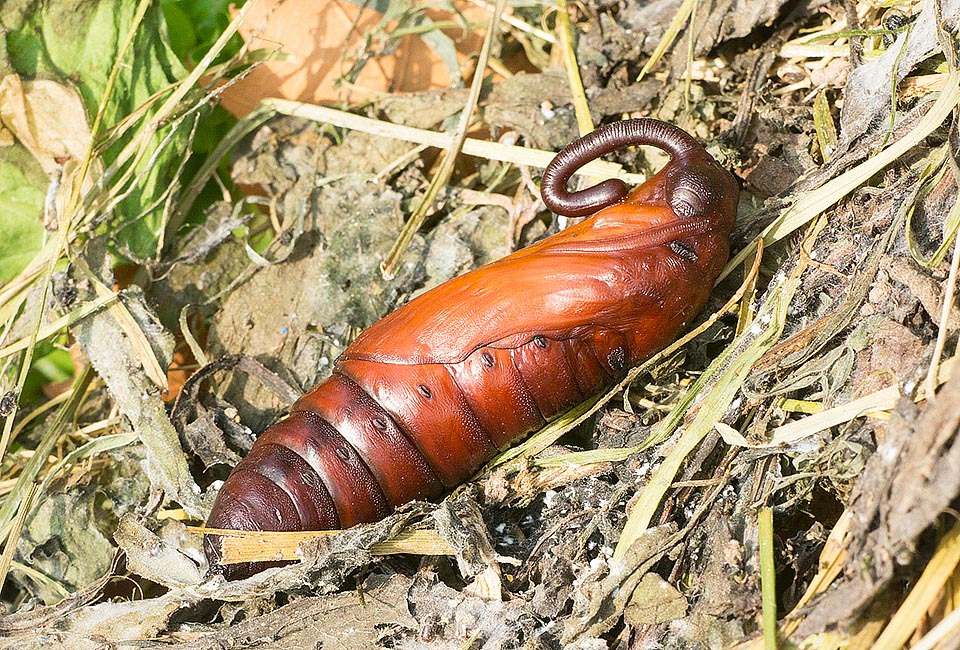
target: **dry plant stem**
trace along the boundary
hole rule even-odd
[[[302,103],[290,100],[266,99],[261,104],[261,108],[269,113],[263,120],[275,113],[306,119],[339,127],[443,149],[451,148],[452,138],[450,134],[427,130],[373,119],[331,108]],[[467,138],[462,146],[462,153],[491,160],[544,169],[555,156],[556,152],[542,150],[482,140]],[[619,164],[595,160],[576,170],[573,175],[609,178],[619,178],[628,184],[640,184],[646,180],[645,175],[625,172]],[[216,160],[211,166],[216,167]]]
[[[527,33],[550,43],[554,43],[556,39],[554,35],[541,29],[534,27],[513,15],[509,13],[505,13],[500,16],[500,20],[522,32]],[[475,6],[484,8],[489,12],[495,11],[491,3],[481,0],[469,0],[469,2]]]
[[[929,608],[933,607],[941,595],[944,585],[960,562],[960,523],[956,523],[939,542],[935,553],[914,585],[906,599],[891,619],[872,647],[875,650],[897,650],[905,645],[926,615]]]
[[[660,60],[673,43],[676,38],[693,11],[698,0],[684,0],[677,10],[673,19],[661,39],[656,48],[640,72],[636,81],[638,83],[645,77]]]
[[[427,145],[420,144],[410,150],[406,153],[401,155],[378,172],[373,178],[373,182],[379,183],[384,181],[387,177],[395,171],[402,168],[418,159],[423,152],[428,148]]]
[[[901,396],[901,390],[896,384],[830,409],[813,414],[801,419],[792,421],[774,428],[768,441],[750,446],[756,448],[774,448],[791,444],[837,425],[845,423],[864,415],[892,409]]]
[[[941,647],[952,647],[941,645],[953,639],[957,639],[960,635],[960,608],[953,610],[947,615],[917,643],[912,646],[911,650],[935,650]]]
[[[339,530],[282,532],[274,531],[246,531],[189,526],[185,530],[197,535],[220,535],[222,546],[221,563],[225,565],[270,560],[297,561],[302,557],[297,553],[301,543],[321,537],[332,537],[344,531]],[[381,556],[401,554],[430,555],[455,555],[455,550],[433,529],[406,529],[399,531],[388,539],[371,544],[368,549],[372,555]]]
[[[688,40],[686,56],[686,70],[684,76],[684,107],[686,111],[690,112],[690,96],[692,81],[692,73],[695,50],[696,38],[696,32],[695,27],[698,4],[696,1],[691,10],[688,27]]]
[[[574,108],[578,126],[579,135],[583,136],[593,131],[595,127],[592,118],[580,75],[574,47],[574,37],[569,17],[568,8],[566,0],[559,0],[556,17],[558,40],[564,67],[572,95]]]
[[[863,63],[863,36],[855,33],[861,31],[861,27],[857,10],[856,3],[852,0],[844,0],[842,4],[850,30],[854,32],[848,40],[850,61],[853,67],[857,67]]]
[[[595,126],[589,107],[582,81],[576,56],[574,35],[572,26],[570,22],[568,6],[566,0],[559,0],[556,22],[556,28],[561,56],[571,92],[579,135],[584,136],[593,131]],[[587,180],[588,185],[596,184],[604,180],[604,176],[589,176]]]
[[[208,362],[206,355],[201,346],[190,329],[188,318],[188,313],[191,308],[197,306],[191,303],[184,306],[181,310],[178,320],[178,324],[191,353],[199,366],[205,366]]]
[[[562,468],[581,467],[589,465],[595,465],[607,462],[620,462],[625,460],[635,452],[635,448],[602,448],[586,451],[565,453],[545,458],[531,458],[531,465],[540,468]]]
[[[761,573],[762,611],[764,646],[764,650],[777,650],[777,614],[776,591],[776,576],[773,546],[773,509],[769,507],[764,507],[759,510],[758,519]]]
[[[756,284],[759,259],[762,260],[764,247],[761,239],[758,244],[753,266],[751,267],[744,266],[745,282],[745,286],[744,297],[739,304],[737,325],[735,333],[735,337],[740,336],[752,323],[756,314],[754,307],[756,296]]]
[[[939,330],[930,366],[925,383],[925,393],[928,399],[933,398],[938,385],[939,369],[949,327],[949,319],[956,292],[958,270],[960,270],[960,240],[955,240],[953,254],[947,282],[942,295],[942,304]]]
[[[504,12],[505,0],[498,0],[493,11],[479,56],[469,95],[461,114],[457,130],[450,148],[445,151],[439,170],[433,178],[425,194],[402,229],[397,241],[381,264],[381,274],[388,279],[394,276],[401,257],[415,234],[422,225],[441,188],[446,185],[452,174],[455,162],[463,146],[472,115],[478,101],[493,41],[497,36],[498,17]]]

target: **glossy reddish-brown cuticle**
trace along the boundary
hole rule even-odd
[[[549,238],[430,290],[363,331],[338,360],[330,377],[297,400],[287,418],[267,429],[222,487],[208,521],[209,527],[255,530],[295,530],[301,527],[334,528],[377,519],[407,500],[433,498],[468,477],[495,454],[614,381],[623,370],[642,361],[674,339],[704,305],[725,262],[738,199],[738,184],[694,139],[676,127],[655,120],[637,119],[610,124],[569,145],[546,167],[541,186],[544,203],[558,214],[590,217]],[[616,178],[575,193],[565,187],[576,169],[608,152],[629,145],[651,145],[665,150],[672,158],[655,176],[632,190]],[[231,578],[246,576],[266,565],[218,567],[219,551],[216,537],[208,536],[204,544],[212,566]]]

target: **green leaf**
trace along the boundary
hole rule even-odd
[[[167,25],[169,40],[172,48],[182,60],[185,60],[197,45],[198,37],[194,23],[181,6],[181,3],[165,1],[161,3]]]
[[[41,11],[20,13],[21,24],[7,24],[6,43],[12,67],[22,76],[72,82],[82,97],[91,122],[102,101],[109,77],[123,45],[132,29],[137,31],[131,46],[125,54],[112,94],[106,102],[103,126],[108,130],[146,104],[188,73],[167,45],[164,19],[158,3],[149,6],[140,24],[134,25],[139,3],[120,0],[72,0],[42,4]],[[115,208],[106,229],[112,236],[117,249],[139,259],[154,255],[163,225],[163,201],[156,201],[170,185],[185,154],[190,124],[163,127],[152,135],[150,145],[124,186],[116,189],[126,195]],[[109,167],[137,128],[136,123],[132,129],[115,140],[101,155],[104,167]],[[149,110],[140,120],[151,117]]]
[[[39,166],[25,149],[16,145],[0,147],[0,283],[8,281],[16,276],[30,261],[41,246],[43,233],[42,228],[42,209],[45,191],[46,178]]]
[[[49,342],[45,342],[38,347],[36,356],[32,364],[20,396],[21,404],[36,404],[42,402],[44,398],[43,389],[47,384],[67,382],[73,375],[75,369],[70,353],[63,349],[55,347]]]
[[[197,61],[207,52],[231,21],[230,7],[240,8],[245,4],[245,0],[210,0],[203,2],[192,0],[162,0],[161,4],[169,28],[171,45],[174,51],[183,61]],[[236,54],[242,46],[243,42],[241,38],[235,35],[223,52],[217,57],[216,62],[220,62]]]

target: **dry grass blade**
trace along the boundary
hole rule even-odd
[[[478,58],[476,69],[468,98],[461,112],[459,122],[449,148],[445,148],[439,168],[433,177],[426,191],[404,225],[395,244],[386,256],[381,265],[383,277],[389,279],[394,277],[401,257],[415,234],[423,224],[429,211],[441,189],[446,186],[453,172],[456,159],[463,147],[471,121],[471,117],[477,105],[490,56],[491,48],[498,35],[498,23],[505,6],[505,0],[498,0],[491,15],[484,40]]]
[[[435,530],[408,530],[399,533],[390,539],[371,545],[371,554],[382,556],[400,554],[429,555],[454,555],[455,551]]]
[[[63,431],[72,420],[84,399],[93,376],[92,371],[88,365],[79,374],[74,382],[72,397],[61,406],[53,423],[22,470],[13,488],[7,496],[0,511],[0,529],[4,530],[0,538],[5,540],[4,556],[6,562],[0,565],[0,586],[5,582],[13,552],[19,540],[20,530],[18,523],[22,524],[32,505],[30,497],[36,488],[35,481],[48,456],[58,442]]]
[[[901,392],[898,386],[891,386],[884,389],[810,416],[778,426],[773,430],[769,441],[759,446],[764,447],[775,447],[792,444],[798,441],[835,426],[869,414],[892,409],[901,396]]]
[[[559,36],[559,46],[564,67],[572,95],[574,108],[580,135],[584,136],[594,130],[594,123],[590,111],[576,58],[573,30],[570,21],[566,0],[560,0],[557,13],[557,32]]]
[[[951,330],[950,324],[951,306],[955,304],[955,299],[958,277],[960,270],[960,245],[955,245],[947,280],[941,299],[941,311],[938,332],[934,350],[925,382],[925,390],[927,398],[933,398],[938,384],[939,370],[943,353],[946,343],[947,335]],[[957,199],[951,212],[951,216],[960,215],[960,194]],[[950,240],[950,235],[945,235],[945,243]]]
[[[937,549],[903,603],[872,646],[873,650],[896,650],[903,647],[926,618],[928,613],[941,597],[943,588],[960,563],[960,523],[956,523],[938,542]]]
[[[697,0],[683,0],[670,24],[653,52],[647,62],[641,70],[637,78],[637,82],[641,81],[653,68],[661,59],[666,52],[671,46],[689,19],[699,1]]]
[[[188,527],[189,531],[206,535],[215,534],[221,537],[221,563],[225,565],[252,562],[275,561],[295,561],[301,558],[298,550],[301,543],[314,539],[334,536],[343,531],[309,531],[287,532],[263,531],[245,531],[192,527]],[[400,554],[427,555],[453,555],[455,552],[437,532],[432,530],[415,529],[401,531],[387,540],[372,544],[369,549],[372,555],[382,556]]]
[[[933,105],[911,131],[875,156],[826,183],[816,190],[805,194],[764,230],[758,238],[763,240],[767,246],[783,239],[837,203],[855,189],[865,183],[875,174],[897,160],[943,124],[960,101],[960,72],[952,70],[944,89]],[[722,280],[753,253],[753,245],[746,247],[731,259],[721,275]]]
[[[773,429],[769,441],[759,445],[749,445],[758,448],[769,448],[792,444],[807,437],[862,416],[891,410],[902,395],[899,385],[888,387],[810,416],[781,425]],[[959,358],[953,357],[938,367],[934,386],[940,386],[952,377]],[[932,391],[928,388],[926,393],[933,395]]]
[[[85,318],[98,312],[118,299],[118,294],[111,292],[87,303],[66,315],[42,326],[37,333],[36,342],[38,343],[54,336],[58,333]],[[0,348],[0,359],[25,349],[31,344],[29,338],[22,338]]]
[[[931,630],[919,641],[910,650],[935,650],[939,648],[947,649],[951,647],[949,644],[954,640],[960,637],[960,609],[955,609],[948,614]]]
[[[649,526],[657,509],[684,461],[714,427],[738,393],[752,367],[780,337],[785,323],[788,309],[799,284],[805,265],[801,262],[788,277],[773,283],[753,325],[721,352],[687,392],[683,399],[657,427],[656,438],[663,439],[671,434],[682,418],[694,398],[704,395],[696,414],[644,488],[630,513],[614,552],[613,562],[622,561],[632,544],[642,536]],[[823,225],[819,219],[809,230],[806,241],[813,241]]]
[[[287,100],[269,99],[263,101],[261,106],[270,111],[285,115],[307,119],[317,122],[443,149],[451,147],[452,138],[450,134],[427,130],[373,119],[335,109]],[[467,138],[461,150],[464,154],[481,157],[485,159],[539,168],[545,168],[556,154],[556,152]],[[636,184],[645,181],[644,175],[625,172],[619,164],[600,161],[593,161],[577,170],[574,175],[617,177],[628,183]]]
[[[562,415],[522,442],[503,452],[488,463],[486,468],[477,473],[474,478],[481,476],[485,469],[502,465],[519,458],[532,456],[547,448],[563,435],[594,414],[618,390],[612,390],[600,398],[596,398],[581,404]],[[625,385],[622,381],[620,390]]]
[[[197,364],[201,367],[207,365],[208,361],[207,356],[197,339],[191,330],[188,318],[188,313],[195,305],[187,304],[181,309],[178,320],[180,331],[186,342]]]

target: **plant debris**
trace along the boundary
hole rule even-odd
[[[71,17],[55,6],[0,8],[0,255],[1,579],[0,648],[99,647],[576,648],[956,648],[960,554],[960,445],[958,125],[960,0],[901,2],[616,1],[515,5],[491,24],[492,3],[470,0],[427,9],[410,2],[373,3],[356,14],[333,67],[301,70],[323,80],[322,97],[366,97],[365,102],[322,107],[296,103],[309,89],[288,92],[293,64],[235,39],[273,38],[269,7],[201,8],[199,3],[96,0]],[[437,503],[412,502],[379,522],[336,532],[273,533],[206,531],[200,527],[227,472],[302,392],[323,378],[358,332],[429,288],[566,226],[543,208],[536,185],[544,163],[588,125],[639,115],[672,121],[693,134],[741,180],[744,188],[728,266],[690,337],[629,373],[620,386],[552,422]],[[661,164],[650,152],[625,150],[583,170],[572,184],[618,175],[632,183]],[[204,534],[225,563],[258,562],[264,571],[229,582],[206,565]],[[398,60],[427,82],[400,93],[383,66]],[[266,84],[283,95],[241,110]],[[214,108],[225,92],[238,120]]]

